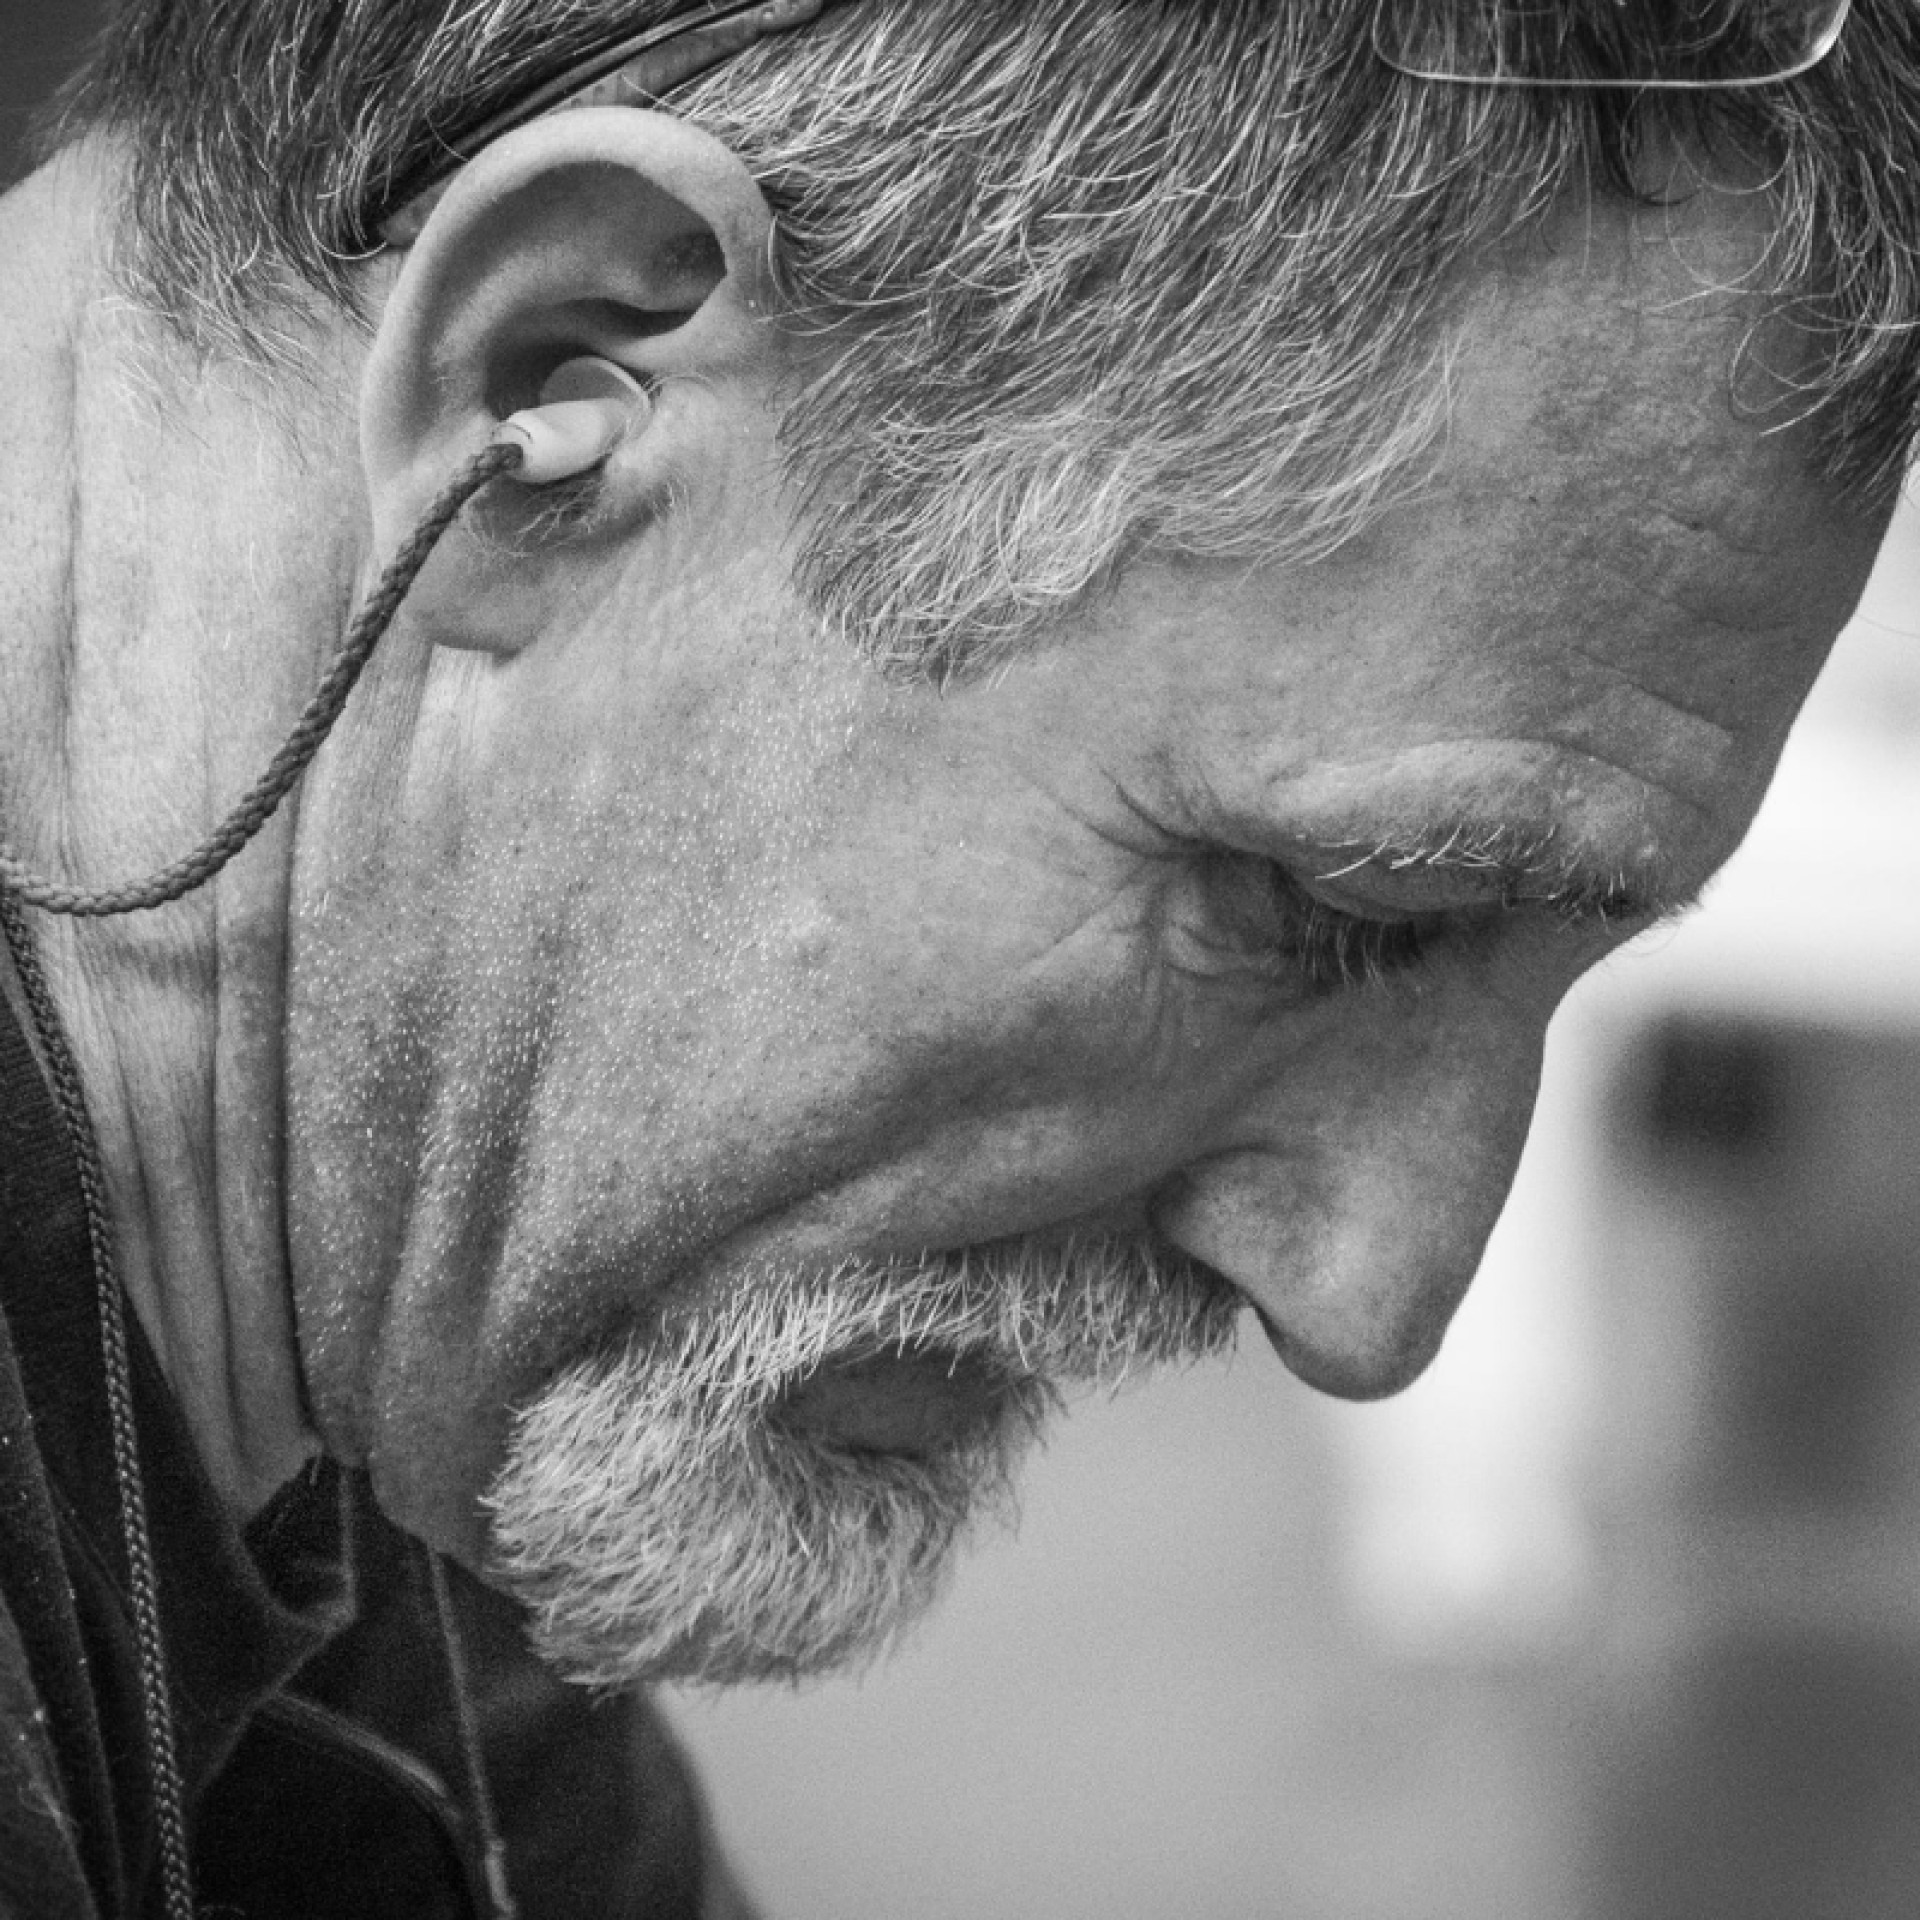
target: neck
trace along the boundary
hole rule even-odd
[[[31,865],[82,886],[116,885],[166,863],[202,837],[271,756],[338,638],[362,560],[361,490],[350,429],[354,342],[316,327],[301,380],[197,362],[115,288],[105,265],[116,181],[110,155],[82,149],[0,200],[0,376],[14,421],[0,475],[0,835]],[[283,1233],[281,1080],[284,959],[293,802],[218,880],[153,912],[90,922],[29,914],[76,1055],[105,1166],[113,1231],[128,1292],[216,1485],[238,1512],[254,1511],[314,1448],[301,1388]]]

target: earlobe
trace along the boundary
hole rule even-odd
[[[507,651],[536,636],[554,603],[577,595],[578,571],[645,526],[670,491],[686,500],[704,447],[726,443],[735,411],[764,392],[779,337],[769,320],[768,208],[747,170],[720,142],[667,116],[629,108],[576,110],[516,132],[476,159],[443,197],[403,260],[378,325],[363,377],[360,439],[378,550],[391,550],[455,466],[510,422],[530,457],[520,479],[496,482],[486,510],[487,540],[458,531],[422,577],[409,603],[408,621],[438,643]],[[557,516],[541,485],[580,477],[595,497],[584,537],[577,516]],[[552,530],[572,518],[564,541]]]

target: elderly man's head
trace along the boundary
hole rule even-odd
[[[230,0],[191,35],[158,0],[107,49],[82,104],[132,158],[127,275],[214,359],[352,365],[370,516],[390,546],[461,454],[570,355],[612,358],[654,391],[652,419],[558,501],[506,484],[435,565],[314,779],[293,844],[287,1062],[288,1220],[304,1389],[328,1445],[366,1462],[396,1517],[491,1568],[540,1610],[556,1654],[591,1676],[786,1671],[847,1654],[918,1603],[971,1500],[994,1490],[1052,1383],[1220,1346],[1244,1295],[1296,1372],[1339,1393],[1389,1391],[1430,1357],[1479,1256],[1524,1137],[1546,1020],[1579,972],[1705,882],[1750,820],[1793,713],[1865,578],[1911,429],[1920,33],[1905,7],[1862,0],[1836,56],[1802,80],[1725,96],[1503,91],[1410,77],[1376,55],[1373,0],[851,0],[699,79],[668,115],[611,109],[554,115],[509,132],[470,162],[402,254],[376,250],[378,217],[434,147],[646,15],[636,6]]]

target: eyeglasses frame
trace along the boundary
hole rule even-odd
[[[1384,0],[1374,13],[1373,52],[1385,67],[1409,77],[1435,83],[1518,90],[1576,89],[1581,91],[1730,92],[1783,83],[1807,73],[1825,61],[1835,48],[1851,15],[1853,0],[1837,0],[1834,16],[1817,40],[1812,50],[1791,66],[1754,75],[1722,79],[1611,78],[1585,76],[1542,78],[1504,74],[1478,74],[1418,68],[1395,58],[1384,43],[1382,25],[1390,0]]]

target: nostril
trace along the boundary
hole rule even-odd
[[[1152,1252],[1167,1270],[1190,1273],[1205,1286],[1224,1288],[1238,1294],[1258,1311],[1257,1304],[1231,1273],[1213,1264],[1174,1235],[1162,1231],[1156,1220],[1146,1228],[1146,1238]]]

